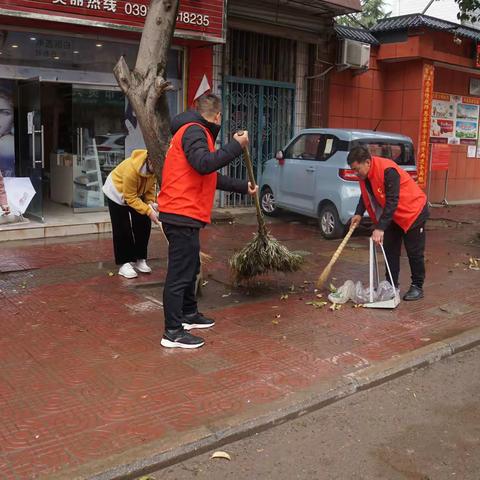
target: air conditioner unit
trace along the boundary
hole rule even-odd
[[[370,45],[365,43],[348,39],[344,39],[340,41],[339,57],[338,62],[340,67],[356,69],[368,69],[370,57]]]

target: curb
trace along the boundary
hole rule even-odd
[[[450,338],[433,343],[383,362],[343,376],[336,380],[317,384],[304,391],[290,395],[283,399],[261,406],[252,413],[238,415],[212,423],[183,435],[164,439],[117,455],[111,456],[104,460],[88,464],[69,471],[61,471],[57,474],[47,476],[51,480],[59,480],[67,478],[71,480],[129,480],[180,462],[226,444],[233,442],[319,409],[359,392],[369,389],[445,358],[480,345],[480,326]]]

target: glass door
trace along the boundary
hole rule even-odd
[[[43,189],[42,185],[43,177],[43,169],[45,164],[44,149],[44,131],[41,114],[41,100],[40,83],[39,79],[31,79],[24,81],[20,81],[18,85],[18,98],[19,154],[19,168],[20,176],[25,177],[30,177],[31,181],[36,193],[28,207],[25,215],[44,222],[43,199]]]
[[[72,109],[74,162],[73,175],[73,201],[74,211],[79,212],[102,210],[106,209],[102,187],[108,175],[125,157],[125,140],[126,134],[125,121],[125,97],[121,91],[112,87],[73,85],[72,90]]]

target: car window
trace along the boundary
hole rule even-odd
[[[285,158],[299,159],[312,160],[318,160],[318,152],[321,134],[305,134],[298,137],[287,149],[285,153]]]
[[[318,159],[321,161],[326,161],[338,151],[348,151],[348,142],[340,140],[335,136],[330,134],[326,134],[321,136],[318,152]]]
[[[390,159],[394,161],[399,165],[408,166],[414,166],[415,164],[414,152],[412,144],[407,142],[383,141],[371,140],[365,139],[352,142],[351,148],[357,145],[365,145],[369,150],[371,155]]]

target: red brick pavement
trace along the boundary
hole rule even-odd
[[[112,270],[110,239],[98,237],[93,240],[64,243],[5,246],[0,253],[0,324],[0,478],[13,479],[36,478],[92,462],[235,414],[254,412],[255,406],[268,403],[327,379],[351,372],[480,324],[479,272],[466,269],[469,256],[480,256],[480,246],[471,243],[473,229],[439,229],[429,233],[427,295],[424,301],[412,304],[403,303],[394,311],[376,311],[347,307],[335,312],[305,304],[316,297],[313,283],[337,244],[321,240],[315,227],[280,223],[271,227],[275,235],[292,249],[309,251],[304,271],[289,275],[277,274],[253,283],[249,289],[231,287],[225,259],[252,236],[252,226],[214,226],[202,232],[204,249],[216,256],[207,268],[209,276],[202,303],[205,311],[218,319],[215,328],[205,332],[206,346],[198,351],[170,351],[158,347],[162,332],[162,308],[152,298],[161,296],[161,286],[131,287],[149,282],[159,282],[164,278],[165,244],[159,233],[153,235],[151,252],[155,273],[130,282],[108,274]],[[366,278],[366,238],[356,237],[334,270],[335,282]],[[408,286],[408,266],[403,258],[403,285]],[[289,297],[281,301],[280,293],[288,293]]]

